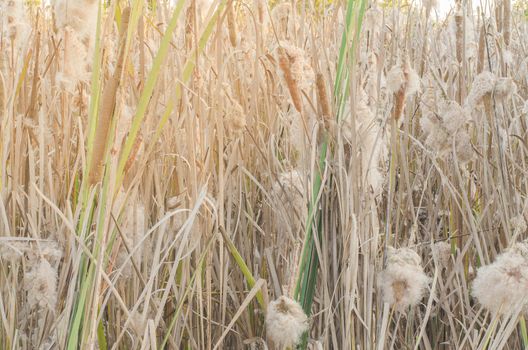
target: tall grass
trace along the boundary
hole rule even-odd
[[[525,242],[528,216],[527,180],[528,96],[527,23],[522,2],[511,1],[459,2],[445,15],[430,2],[353,0],[325,2],[200,0],[154,1],[55,0],[48,2],[3,1],[0,8],[0,349],[207,349],[280,348],[283,336],[271,333],[295,328],[295,319],[271,328],[268,321],[281,322],[296,299],[309,321],[298,326],[300,334],[309,329],[294,345],[304,349],[522,349],[528,345],[523,288],[527,287]],[[408,276],[419,276],[424,285],[413,285]]]

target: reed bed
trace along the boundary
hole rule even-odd
[[[525,1],[456,1],[448,13],[439,13],[439,2],[352,0],[343,1],[189,0],[58,0],[46,1],[0,0],[0,349],[527,349],[526,319],[528,307],[528,8]]]

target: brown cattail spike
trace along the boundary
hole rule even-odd
[[[109,131],[115,107],[117,90],[120,83],[122,73],[124,66],[124,62],[127,30],[130,13],[130,8],[126,8],[123,12],[122,19],[123,17],[119,51],[119,55],[114,73],[103,90],[102,102],[97,125],[94,143],[93,157],[90,168],[89,179],[91,186],[100,181],[103,165],[103,161],[108,139]]]
[[[508,47],[510,43],[511,33],[511,0],[503,0],[503,35],[505,46]]]
[[[290,68],[291,64],[290,59],[285,49],[280,46],[278,50],[279,61],[279,65],[284,75],[284,77],[294,105],[297,111],[301,113],[302,111],[302,100],[299,88],[297,82],[294,78]]]
[[[325,84],[324,77],[320,72],[316,76],[316,86],[318,99],[321,109],[322,117],[325,122],[329,119],[331,115],[331,111]]]

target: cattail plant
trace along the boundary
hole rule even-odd
[[[421,126],[426,136],[425,143],[440,155],[444,155],[453,149],[458,159],[464,163],[472,159],[472,149],[470,137],[465,127],[470,119],[468,112],[454,101],[441,101],[438,112],[429,110],[425,107],[423,117],[421,121]]]
[[[506,314],[514,312],[518,308],[522,308],[528,306],[528,296],[525,294],[528,287],[528,245],[525,241],[521,243],[516,243],[510,248],[503,253],[497,256],[494,262],[488,265],[480,267],[477,272],[477,276],[472,285],[472,294],[479,302],[483,306],[494,314]]]
[[[397,122],[401,122],[401,118],[403,114],[406,98],[416,93],[420,88],[420,79],[415,70],[410,67],[408,60],[406,60],[403,64],[394,66],[388,73],[386,82],[388,90],[394,95],[394,104],[393,117]]]
[[[278,64],[281,70],[293,104],[298,112],[302,113],[303,109],[303,105],[301,92],[303,88],[307,88],[314,79],[314,74],[303,50],[287,43],[288,42],[281,42],[277,50],[277,54]]]
[[[93,158],[90,167],[89,180],[92,185],[100,181],[101,177],[104,157],[107,145],[111,122],[114,116],[114,112],[116,104],[116,97],[118,88],[120,84],[124,66],[126,43],[126,31],[128,24],[130,13],[130,8],[123,10],[123,19],[121,31],[121,35],[119,49],[119,54],[113,76],[110,79],[104,89],[102,99],[97,126],[96,135],[94,142]]]
[[[299,343],[302,335],[308,330],[309,324],[308,319],[301,306],[298,302],[286,296],[282,296],[271,302],[268,307],[266,317],[266,329],[268,337],[273,341],[273,343],[281,347],[293,347]]]
[[[423,297],[430,279],[425,274],[421,265],[421,258],[416,252],[409,248],[402,248],[396,249],[389,246],[387,254],[387,262],[386,267],[381,273],[379,279],[379,283],[383,296],[383,301],[395,307],[395,309],[403,312],[409,307],[417,305]]]
[[[279,209],[272,216],[275,223],[277,236],[285,233],[290,232],[296,236],[304,226],[307,216],[307,199],[305,195],[304,186],[305,179],[302,173],[298,170],[292,170],[292,171],[281,173],[273,184],[270,192],[270,196],[273,202],[277,204]],[[266,219],[270,220],[271,218]]]
[[[90,62],[93,53],[99,5],[98,0],[83,0],[79,1],[65,0],[53,0],[54,18],[56,27],[64,41],[64,55],[61,75],[60,80],[68,89],[72,90],[79,81],[85,81],[89,80]]]
[[[76,0],[0,0],[0,349],[150,349],[333,348],[340,349],[429,348],[441,343],[450,348],[528,349],[525,241],[527,233],[528,161],[526,145],[528,122],[528,60],[523,56],[528,30],[520,1],[481,2],[460,0],[450,7],[444,0],[312,2],[254,0],[130,1],[130,17],[124,1]],[[383,250],[390,244],[403,248]]]
[[[31,32],[31,25],[28,20],[26,13],[25,7],[22,1],[5,0],[0,3],[0,10],[3,15],[1,20],[2,30],[2,37],[9,39],[12,43],[13,47],[17,51],[21,50],[27,43],[27,40]]]

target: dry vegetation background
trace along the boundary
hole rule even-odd
[[[132,1],[58,0],[48,3],[0,0],[0,349],[277,349],[285,346],[318,349],[526,349],[528,342],[525,318],[528,307],[528,254],[526,221],[528,217],[528,22],[521,1],[458,1],[446,17],[437,15],[436,2],[312,1],[218,0]]]

